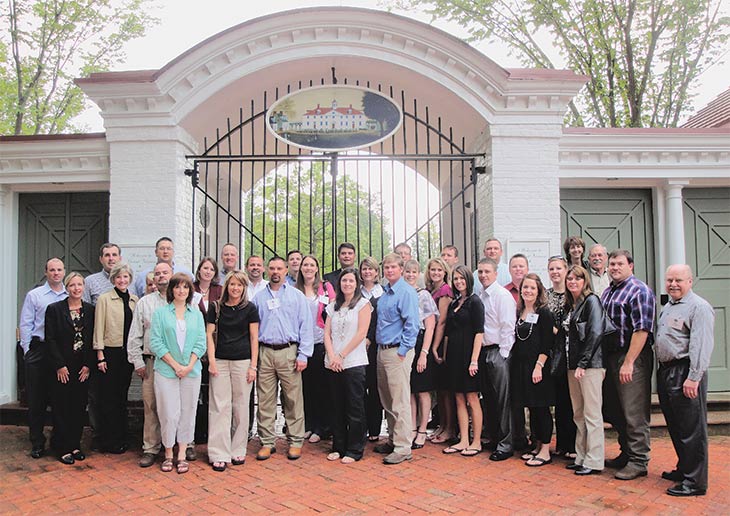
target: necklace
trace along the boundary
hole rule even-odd
[[[529,339],[532,333],[534,324],[533,323],[527,323],[528,325],[529,324],[529,329],[528,333],[524,338],[520,333],[520,323],[526,323],[522,318],[520,318],[517,323],[515,333],[517,338],[521,341],[525,341]]]
[[[333,333],[335,337],[336,342],[344,342],[346,337],[347,325],[347,316],[349,311],[349,307],[343,307],[339,310],[335,312]]]

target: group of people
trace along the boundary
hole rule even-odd
[[[666,271],[666,289],[670,299],[655,322],[655,294],[633,274],[633,258],[627,250],[608,251],[599,243],[588,249],[578,236],[566,239],[563,254],[548,259],[549,289],[530,268],[526,255],[516,254],[503,264],[501,241],[490,237],[474,272],[459,262],[458,248],[448,245],[422,268],[404,242],[380,261],[368,256],[356,264],[356,248],[348,242],[338,246],[339,269],[323,275],[317,257],[292,250],[284,257],[249,256],[240,271],[237,246],[227,243],[221,251],[221,269],[214,258],[203,258],[194,274],[175,264],[173,242],[163,237],[156,244],[157,265],[134,278],[117,245],[104,243],[99,254],[103,270],[84,279],[74,271],[66,277],[62,261],[54,257],[46,263],[46,283],[27,294],[21,316],[21,342],[25,355],[32,457],[44,454],[43,418],[49,400],[53,408],[54,430],[51,443],[63,464],[85,459],[80,443],[86,404],[99,448],[116,454],[126,451],[126,401],[132,373],[141,376],[144,416],[142,467],[150,467],[164,448],[162,471],[186,472],[194,455],[193,440],[202,368],[209,372],[208,457],[214,471],[245,463],[252,411],[252,388],[257,388],[259,449],[255,459],[268,460],[275,452],[277,403],[280,398],[290,461],[300,458],[304,443],[333,438],[327,460],[349,463],[362,459],[368,439],[385,464],[400,464],[428,442],[444,445],[443,454],[473,457],[488,449],[492,461],[506,460],[518,452],[528,468],[552,464],[554,454],[569,459],[566,467],[577,475],[591,475],[611,466],[617,479],[630,480],[648,474],[651,377],[657,356],[659,400],[679,459],[676,468],[661,475],[677,484],[666,491],[676,496],[701,495],[707,490],[707,437],[706,414],[707,370],[713,345],[713,307],[691,291],[692,273],[687,265],[673,265]],[[604,457],[604,419],[617,430],[621,454],[611,460]],[[379,439],[384,411],[388,438]],[[439,426],[428,435],[429,419]],[[529,408],[529,439],[524,411]],[[555,428],[555,453],[549,450]]]

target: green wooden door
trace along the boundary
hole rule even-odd
[[[712,304],[715,310],[715,338],[709,376],[709,391],[726,391],[730,390],[730,300],[730,188],[700,189],[687,189],[683,191],[684,203],[684,215],[687,263],[691,265],[695,276],[693,286],[694,291]]]
[[[109,194],[104,192],[60,193],[28,193],[19,195],[18,292],[18,305],[20,310],[26,292],[43,281],[45,262],[51,257],[59,257],[64,261],[67,273],[73,271],[79,272],[85,276],[99,270],[98,252],[101,245],[107,241],[108,229]]]
[[[587,248],[596,242],[604,245],[608,251],[618,248],[628,249],[634,257],[634,274],[653,288],[655,279],[654,266],[654,242],[652,208],[652,196],[649,190],[613,189],[561,189],[561,233],[564,239],[569,236],[579,236],[585,240]]]

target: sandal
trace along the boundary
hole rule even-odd
[[[341,456],[340,456],[339,452],[331,452],[331,453],[326,456],[328,457],[326,457],[328,461],[334,461],[339,460]]]
[[[341,463],[344,464],[350,464],[356,462],[356,458],[355,460],[354,458],[349,456],[346,456],[341,459]]]
[[[567,460],[575,460],[577,457],[577,453],[568,451],[564,453],[563,458]]]
[[[239,456],[237,457],[233,457],[231,460],[231,464],[236,466],[245,464],[245,456]]]
[[[525,452],[520,456],[521,460],[526,461],[528,461],[534,458],[535,457],[535,453],[533,452]]]
[[[212,469],[217,472],[221,472],[225,471],[227,465],[226,462],[218,461],[212,463]]]
[[[377,442],[379,440],[379,436],[376,436],[372,435],[368,437],[368,441],[371,442]]]
[[[454,446],[450,446],[442,450],[442,453],[447,454],[453,454],[462,453],[467,448],[457,448]]]
[[[453,438],[450,436],[445,436],[444,433],[441,433],[431,439],[431,442],[437,444],[441,444],[451,440]]]
[[[308,442],[313,444],[317,443],[321,441],[321,436],[316,433],[313,432],[308,439]]]
[[[460,454],[465,457],[472,457],[477,455],[481,453],[482,449],[471,448],[467,448],[463,450],[462,450]]]
[[[179,474],[183,474],[188,472],[189,470],[189,463],[185,460],[179,460],[177,466],[177,473]]]
[[[423,443],[417,443],[418,435],[427,435],[427,432],[415,431],[416,435],[415,437],[412,441],[411,449],[421,449],[424,447],[425,443],[425,437]]]
[[[534,457],[526,462],[525,463],[526,466],[531,467],[540,467],[552,463],[552,458],[546,459],[536,456],[534,456]]]
[[[165,458],[163,462],[161,464],[161,471],[164,472],[171,472],[173,469],[173,459],[171,458]]]

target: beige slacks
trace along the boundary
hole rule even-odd
[[[161,431],[159,418],[158,418],[154,387],[154,357],[144,357],[145,369],[145,378],[143,379],[141,388],[144,412],[143,433],[143,453],[158,454],[161,448]]]
[[[305,430],[303,397],[301,373],[296,371],[297,346],[293,345],[283,349],[277,350],[261,345],[259,349],[257,388],[258,402],[258,433],[263,446],[274,446],[276,438],[275,427],[277,400],[277,382],[281,383],[281,393],[284,413],[287,429],[287,439],[290,445],[299,447],[303,444]]]
[[[567,371],[569,391],[574,414],[573,418],[577,428],[576,437],[576,458],[575,463],[594,470],[603,470],[605,454],[604,429],[602,410],[602,385],[606,372],[605,368],[591,368],[585,370],[585,374],[582,379],[578,380],[574,377],[575,370]]]
[[[402,360],[397,353],[398,347],[391,348],[379,348],[377,352],[377,372],[378,390],[385,413],[388,426],[389,441],[394,445],[394,451],[399,454],[406,455],[411,455],[411,439],[412,423],[410,398],[411,394],[410,385],[410,376],[414,354],[414,350],[410,349]]]
[[[210,462],[231,462],[232,457],[245,457],[248,439],[249,413],[249,403],[253,384],[246,381],[247,372],[250,365],[250,360],[234,360],[216,359],[218,375],[209,377],[209,411],[208,434],[208,454]]]
[[[170,449],[177,443],[191,443],[194,438],[196,413],[201,382],[201,377],[168,378],[155,371],[154,388],[163,446]]]

